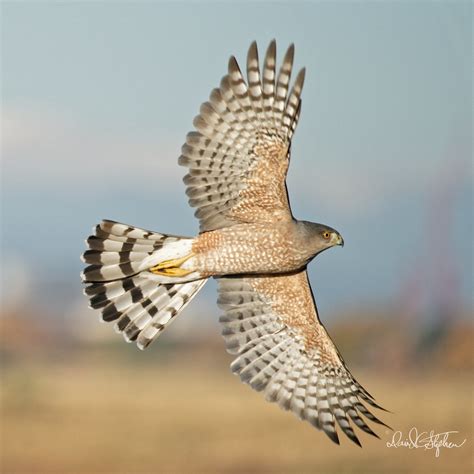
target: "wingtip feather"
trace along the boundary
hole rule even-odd
[[[230,74],[234,72],[239,72],[240,74],[240,69],[236,58],[233,54],[229,59],[228,65],[228,69],[229,73]]]
[[[294,56],[295,48],[293,43],[291,43],[288,48],[286,52],[284,57],[283,64],[288,62],[292,63],[294,58]]]

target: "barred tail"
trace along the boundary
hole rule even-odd
[[[91,235],[86,242],[89,248],[82,256],[83,261],[88,264],[81,276],[86,286],[84,291],[90,300],[90,307],[101,310],[103,322],[115,322],[115,329],[122,334],[127,342],[136,341],[139,349],[145,349],[185,307],[202,287],[207,280],[197,272],[183,269],[180,265],[188,259],[191,254],[192,238],[165,235],[132,227],[112,221],[105,220],[95,228],[95,235]]]

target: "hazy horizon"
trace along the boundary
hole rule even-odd
[[[110,5],[103,3],[46,4],[5,2],[2,6],[2,245],[4,304],[16,304],[31,295],[31,300],[50,308],[73,304],[85,305],[78,276],[83,264],[78,259],[91,228],[103,217],[162,232],[192,235],[199,229],[187,202],[181,178],[186,171],[177,165],[180,147],[200,106],[225,73],[228,57],[233,53],[242,65],[250,42],[257,39],[261,55],[271,38],[276,37],[279,60],[290,41],[296,45],[295,67],[307,66],[301,120],[294,138],[288,184],[292,208],[297,217],[327,224],[341,231],[347,246],[320,255],[309,267],[314,291],[323,315],[358,306],[396,303],[405,292],[415,292],[426,312],[442,298],[454,300],[463,308],[472,308],[472,228],[471,5],[462,3],[336,4],[325,3],[275,4],[189,4],[147,3]],[[216,295],[209,289],[203,298],[212,305]]]

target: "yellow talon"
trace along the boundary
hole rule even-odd
[[[154,274],[167,276],[174,277],[180,277],[185,276],[193,272],[191,271],[193,270],[186,270],[179,268],[167,268],[169,269],[157,270],[153,270],[155,269],[149,270]]]
[[[193,270],[187,270],[180,268],[183,263],[193,256],[193,254],[191,254],[179,259],[174,259],[161,262],[155,266],[150,268],[149,271],[154,274],[158,275],[162,275],[174,277],[178,277],[185,276],[193,272]]]

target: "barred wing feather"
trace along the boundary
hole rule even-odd
[[[263,391],[266,399],[293,413],[325,432],[334,442],[339,443],[336,425],[355,443],[361,445],[352,424],[372,435],[377,436],[360,415],[371,421],[382,424],[366,407],[362,401],[376,408],[380,408],[369,393],[354,379],[318,317],[307,275],[305,270],[296,274],[267,277],[235,278],[219,278],[219,304],[226,313],[219,319],[223,325],[222,331],[228,352],[237,356],[231,365],[232,371],[240,376],[241,380],[258,391]]]
[[[244,78],[235,58],[231,56],[227,74],[223,78],[219,88],[213,89],[208,102],[202,104],[199,115],[193,121],[197,130],[188,134],[178,163],[189,168],[184,180],[190,205],[197,208],[195,215],[199,218],[201,231],[208,231],[244,222],[269,222],[291,219],[291,212],[287,196],[285,181],[289,162],[291,139],[298,121],[301,104],[300,98],[304,80],[304,68],[300,71],[290,91],[290,82],[294,53],[293,44],[286,52],[278,76],[275,71],[276,61],[276,46],[273,40],[266,53],[262,73],[260,69],[256,42],[250,46],[247,59],[247,82]]]

